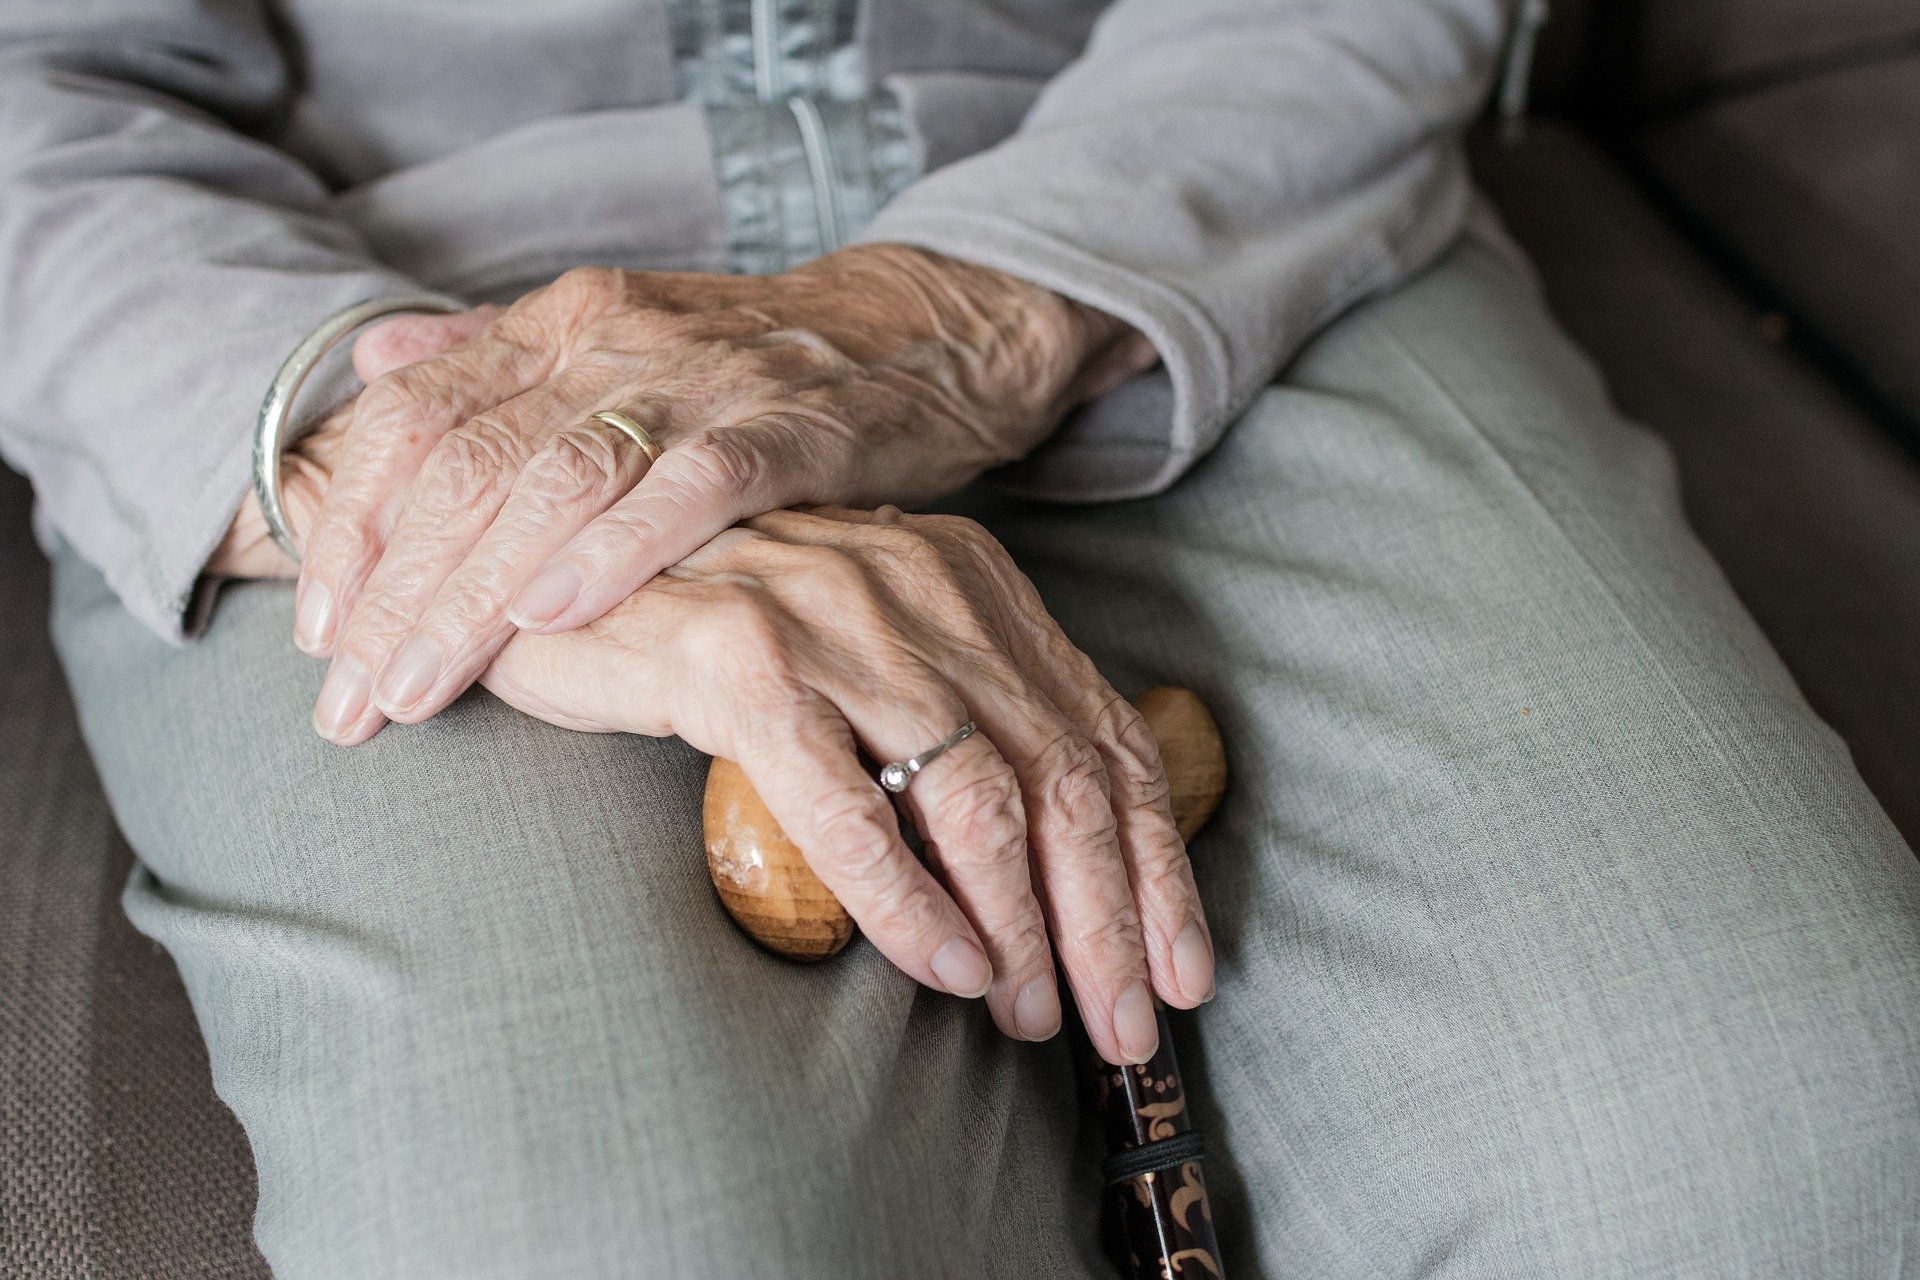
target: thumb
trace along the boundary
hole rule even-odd
[[[482,332],[504,309],[488,304],[468,312],[447,315],[425,314],[399,314],[380,321],[364,330],[353,344],[353,367],[362,382],[369,383],[394,370],[441,353]]]

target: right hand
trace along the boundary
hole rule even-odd
[[[1066,638],[1002,547],[976,524],[959,518],[827,510],[773,513],[726,532],[586,627],[554,635],[516,634],[482,679],[511,705],[566,728],[679,736],[703,751],[737,760],[786,833],[876,946],[907,974],[940,991],[985,998],[999,1028],[1022,1039],[1050,1038],[1061,1022],[1051,939],[1095,1048],[1110,1062],[1144,1062],[1158,1044],[1151,991],[1177,1007],[1194,1007],[1213,993],[1213,949],[1183,844],[1173,823],[1158,747],[1143,720]],[[902,760],[937,743],[970,718],[980,730],[929,765],[899,798],[927,843],[931,872],[904,844],[892,805],[855,749],[879,761]]]

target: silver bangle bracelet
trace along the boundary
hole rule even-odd
[[[307,377],[320,360],[351,332],[376,319],[403,312],[453,314],[470,310],[469,304],[450,295],[426,292],[367,300],[339,311],[318,326],[290,353],[273,378],[259,412],[253,446],[253,489],[268,529],[277,546],[297,563],[301,555],[287,524],[280,491],[280,456],[291,441],[285,438],[294,402]]]

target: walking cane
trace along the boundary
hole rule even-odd
[[[1080,1036],[1085,1085],[1107,1144],[1102,1236],[1107,1255],[1128,1280],[1177,1280],[1184,1277],[1223,1277],[1202,1168],[1205,1144],[1192,1127],[1189,1098],[1180,1073],[1164,1009],[1157,1006],[1159,1049],[1148,1063],[1122,1067],[1106,1064]],[[852,938],[854,923],[777,824],[736,763],[715,758],[709,772],[703,814],[709,869],[723,906],[747,934],[771,952],[792,960],[815,963],[837,954]],[[1134,702],[1159,743],[1170,787],[1172,812],[1183,839],[1190,839],[1209,819],[1225,791],[1226,767],[1219,731],[1205,705],[1188,690],[1164,687],[1145,693]]]

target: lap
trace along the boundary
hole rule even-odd
[[[1168,681],[1197,688],[1221,716],[1235,777],[1228,804],[1194,851],[1221,948],[1221,996],[1191,1023],[1190,1064],[1213,1098],[1227,1247],[1271,1274],[1809,1272],[1824,1230],[1889,1258],[1913,1189],[1914,1042],[1916,877],[1911,858],[1683,524],[1664,451],[1609,410],[1591,373],[1505,266],[1472,248],[1332,327],[1173,492],[1142,502],[1072,510],[971,495],[963,504],[1007,540],[1071,633],[1126,691]],[[103,778],[143,862],[129,907],[179,958],[212,1048],[218,1084],[254,1140],[269,1259],[376,1275],[382,1259],[436,1257],[445,1274],[624,1274],[637,1248],[687,1272],[803,1274],[832,1257],[843,1275],[1090,1271],[1085,1171],[1066,1167],[1073,1129],[1060,1053],[1006,1045],[968,1005],[917,993],[866,948],[805,971],[766,959],[733,933],[710,900],[695,826],[704,762],[677,743],[562,734],[471,696],[437,720],[340,752],[305,728],[320,672],[288,643],[289,593],[269,584],[230,590],[203,641],[173,651],[145,634],[71,561],[60,571],[57,630]]]
[[[757,951],[721,914],[705,872],[699,816],[706,760],[679,742],[556,731],[477,694],[426,725],[389,731],[353,751],[328,746],[305,723],[321,671],[289,646],[290,591],[258,583],[228,591],[206,636],[182,650],[157,643],[119,607],[95,573],[67,557],[57,571],[56,630],[94,753],[118,817],[142,860],[126,897],[130,914],[177,958],[211,1051],[217,1089],[248,1130],[261,1180],[258,1235],[277,1276],[501,1277],[1092,1274],[1091,1194],[1060,1160],[1075,1138],[1063,1051],[1019,1052],[960,1002],[922,992],[864,945],[819,967],[792,966]]]

